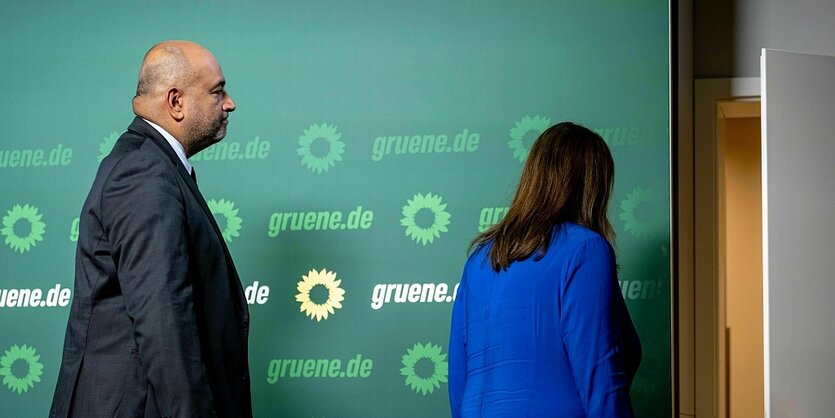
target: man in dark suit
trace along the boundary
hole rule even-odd
[[[101,164],[82,210],[76,260],[75,291],[66,334],[63,358],[51,410],[50,417],[252,417],[247,347],[249,315],[240,280],[219,229],[202,196],[187,158],[225,137],[228,115],[236,106],[226,92],[223,73],[211,52],[193,42],[169,41],[154,46],[144,57],[133,107],[137,116]]]

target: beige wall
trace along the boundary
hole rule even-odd
[[[724,408],[729,417],[762,417],[764,413],[763,378],[763,317],[762,244],[760,118],[725,118],[724,137],[720,139],[723,150],[721,163],[720,232],[720,246],[722,255],[720,263],[720,281],[724,281],[725,311],[725,341],[727,349],[723,356],[727,362],[723,384],[727,389],[727,397],[723,397],[727,403]]]

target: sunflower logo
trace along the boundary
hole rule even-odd
[[[237,216],[239,209],[236,209],[233,202],[222,199],[219,200],[211,199],[206,203],[212,214],[216,216],[221,214],[225,219],[225,226],[222,231],[222,234],[226,242],[231,242],[234,237],[238,237],[242,222],[241,218]]]
[[[417,393],[419,393],[424,396],[428,393],[433,393],[436,388],[440,388],[440,383],[447,382],[448,370],[447,354],[442,354],[442,347],[429,343],[425,344],[417,343],[412,348],[408,349],[406,354],[402,356],[402,363],[404,367],[400,369],[401,375],[406,376],[405,384]],[[423,363],[431,363],[432,369],[431,373],[418,373],[416,367],[420,368],[423,359]],[[426,375],[426,377],[421,376],[421,374]]]
[[[22,253],[28,251],[36,245],[37,241],[42,241],[45,230],[45,223],[41,222],[42,216],[38,211],[37,207],[26,204],[25,206],[16,205],[10,210],[7,211],[7,215],[2,218],[2,228],[0,232],[5,238],[5,243],[9,245],[12,250]],[[25,230],[28,225],[28,233],[19,234],[23,228]]]
[[[624,228],[633,235],[639,238],[645,238],[652,229],[653,223],[649,216],[635,216],[640,212],[646,212],[646,210],[638,210],[644,208],[644,206],[655,199],[655,194],[651,189],[647,188],[636,187],[632,192],[628,193],[626,198],[621,203],[621,211],[618,218],[624,222]]]
[[[19,395],[33,387],[34,384],[41,381],[40,377],[43,372],[43,365],[39,362],[40,356],[36,354],[35,348],[24,345],[20,346],[14,344],[0,359],[0,376],[2,376],[2,383],[12,391]]]
[[[425,195],[418,193],[413,196],[402,209],[402,214],[401,225],[406,227],[405,234],[415,241],[425,246],[428,243],[433,243],[435,238],[439,238],[441,233],[448,231],[447,227],[450,223],[451,214],[445,211],[447,205],[443,203],[441,197],[430,193]],[[416,220],[422,213],[420,212],[428,212],[433,218],[432,223],[428,226],[420,226]]]
[[[113,131],[109,136],[105,137],[99,145],[99,150],[98,161],[101,162],[111,151],[119,137],[119,132]]]
[[[523,138],[530,132],[535,132],[537,136],[550,126],[550,118],[537,115],[532,118],[526,115],[520,121],[516,122],[514,127],[510,131],[511,140],[508,142],[508,146],[513,150],[513,157],[517,159],[520,163],[524,162],[529,152],[529,148],[523,143]]]
[[[296,301],[301,302],[300,311],[318,322],[324,319],[328,319],[328,314],[333,314],[335,309],[341,309],[345,294],[345,290],[339,287],[341,280],[336,280],[336,273],[323,269],[317,272],[315,269],[311,269],[297,284],[297,289],[299,292],[295,297]],[[320,285],[327,293],[327,298],[323,303],[318,303],[311,298],[311,294]]]
[[[336,161],[342,161],[342,154],[344,153],[345,143],[340,140],[342,134],[336,131],[338,127],[324,123],[320,125],[313,123],[299,138],[299,147],[297,150],[297,154],[302,157],[302,164],[312,171],[318,174],[328,171],[330,167],[334,166]],[[327,145],[327,151],[323,151],[318,145]]]

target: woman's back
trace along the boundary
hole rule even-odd
[[[454,309],[450,346],[450,399],[454,417],[609,417],[632,416],[628,390],[640,359],[640,345],[618,287],[612,248],[602,236],[577,224],[565,223],[562,228],[556,228],[551,245],[544,256],[535,255],[512,263],[507,269],[497,273],[491,267],[487,254],[490,245],[483,245],[472,254],[466,265]]]

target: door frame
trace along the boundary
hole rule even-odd
[[[679,210],[691,213],[692,224],[682,228],[678,241],[680,251],[679,276],[679,316],[678,320],[680,344],[678,350],[680,361],[681,396],[688,396],[686,388],[691,386],[696,417],[724,417],[725,395],[720,389],[725,385],[720,380],[720,333],[724,332],[721,318],[718,253],[718,201],[717,160],[718,139],[717,132],[718,101],[740,98],[760,97],[760,77],[743,78],[694,79],[694,136],[692,152],[692,171],[681,169],[679,182],[691,186],[692,193],[680,198],[690,197],[692,205],[683,204]],[[680,216],[681,222],[687,222],[688,216]],[[692,235],[683,233],[692,230]]]

